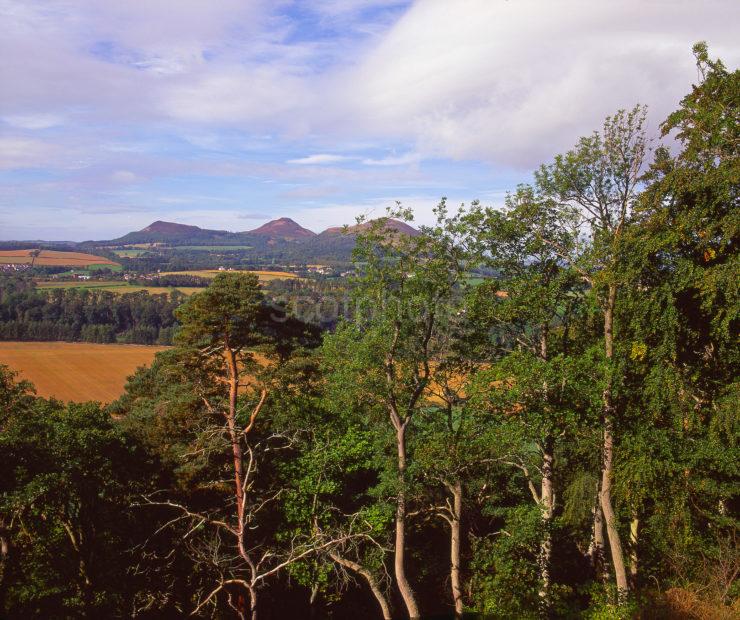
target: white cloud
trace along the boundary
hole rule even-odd
[[[286,162],[290,164],[307,165],[323,165],[351,161],[357,158],[348,156],[329,154],[315,154],[304,157],[289,160]]]
[[[362,164],[370,166],[400,166],[418,163],[421,159],[420,154],[411,152],[413,153],[408,153],[398,156],[390,156],[382,158],[366,158],[362,160]]]
[[[322,0],[306,10],[317,14],[320,23],[345,24],[353,32],[371,29],[371,37],[312,38],[280,11],[291,4],[233,0],[155,0],[117,3],[81,0],[73,11],[66,2],[8,1],[0,44],[0,80],[15,85],[0,105],[7,117],[24,120],[24,109],[40,110],[24,126],[41,128],[66,107],[74,107],[85,121],[176,123],[178,132],[196,134],[198,126],[235,126],[248,133],[274,132],[283,143],[319,135],[338,146],[354,141],[405,143],[422,157],[453,157],[530,167],[595,128],[613,110],[640,102],[649,104],[654,125],[674,108],[695,75],[689,46],[698,39],[708,39],[712,50],[733,65],[740,57],[733,26],[740,18],[740,4],[727,0],[702,1],[700,20],[696,3],[632,0],[620,2],[516,0],[418,0],[391,24],[388,16],[398,17],[400,1]],[[362,16],[372,12],[382,14],[367,23]],[[379,160],[367,159],[367,165],[382,165]],[[403,165],[388,158],[387,165]]]
[[[8,169],[31,168],[50,165],[58,154],[58,150],[55,146],[43,141],[29,138],[17,137],[0,137],[0,169],[10,170]]]
[[[365,58],[342,79],[353,84],[349,103],[369,133],[413,140],[421,152],[448,157],[483,159],[531,166],[599,126],[603,117],[619,108],[642,102],[650,105],[653,121],[662,120],[689,88],[695,73],[689,47],[698,39],[709,39],[713,54],[727,52],[730,63],[739,59],[734,31],[726,25],[740,20],[740,4],[729,2],[703,2],[699,22],[695,3],[639,2],[632,0],[616,3],[586,1],[543,2],[531,0],[460,0],[456,3],[431,1],[416,3]]]
[[[13,115],[4,117],[3,120],[8,124],[14,127],[21,129],[37,130],[51,128],[59,125],[63,122],[60,116],[52,114],[24,114],[22,115]]]
[[[130,171],[126,170],[117,170],[111,174],[111,180],[117,183],[133,183],[140,179],[136,174]]]

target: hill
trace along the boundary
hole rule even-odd
[[[163,221],[156,221],[138,231],[131,232],[119,238],[103,242],[96,242],[97,245],[123,245],[143,243],[185,243],[190,242],[225,241],[237,235],[224,230],[217,230],[205,229],[195,226]]]
[[[274,239],[293,240],[305,238],[315,237],[316,233],[301,226],[291,218],[283,217],[269,222],[255,229],[242,234],[265,236]]]
[[[331,227],[323,231],[321,234],[326,236],[344,234],[354,235],[358,234],[372,226],[373,220],[364,223],[346,227]],[[393,230],[399,233],[411,236],[418,236],[420,231],[401,221],[393,219],[388,219],[383,227],[387,230]]]

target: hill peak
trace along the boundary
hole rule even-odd
[[[160,233],[180,233],[200,231],[202,229],[197,226],[180,224],[158,220],[143,229],[139,232]]]
[[[420,233],[417,229],[402,221],[391,218],[386,221],[384,228],[387,230],[392,230],[402,234],[414,237],[419,235]],[[347,233],[352,234],[357,234],[369,228],[375,220],[371,220],[363,223],[350,226],[346,229]],[[345,227],[331,227],[320,233],[323,235],[334,235],[344,233]]]
[[[278,238],[291,239],[311,237],[316,236],[314,232],[302,227],[296,222],[290,218],[286,217],[282,217],[268,222],[254,230],[248,231],[251,234],[261,235]]]

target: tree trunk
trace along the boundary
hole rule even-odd
[[[614,441],[613,432],[615,412],[612,395],[613,381],[612,373],[613,345],[613,323],[617,289],[615,284],[610,284],[604,316],[604,329],[605,355],[607,362],[607,381],[603,392],[602,411],[604,428],[603,437],[603,459],[600,501],[607,532],[618,593],[620,601],[625,597],[629,590],[624,561],[624,554],[613,508],[611,493],[613,474]]]
[[[391,610],[386,598],[374,576],[366,569],[357,563],[342,557],[334,551],[329,552],[329,557],[338,564],[355,572],[363,577],[368,584],[381,609],[381,612],[384,620],[391,620]]]
[[[312,620],[319,617],[318,611],[319,611],[316,604],[318,599],[319,589],[318,585],[314,584],[311,589],[309,601],[309,616]]]
[[[462,483],[458,480],[450,486],[453,496],[453,511],[450,524],[451,528],[451,538],[450,559],[451,565],[450,572],[452,593],[455,611],[455,618],[458,619],[462,618],[463,610],[463,598],[461,584],[461,525],[463,493]]]
[[[257,590],[254,586],[249,588],[250,600],[250,614],[251,620],[258,620],[257,605],[258,599]]]
[[[603,516],[600,504],[600,489],[597,489],[596,499],[593,511],[593,520],[591,541],[588,552],[589,557],[595,578],[605,584],[608,580],[609,576],[606,564],[604,539],[603,534]]]
[[[540,507],[542,518],[543,530],[538,559],[540,574],[540,584],[539,595],[541,614],[545,617],[549,616],[551,606],[550,595],[550,585],[551,580],[550,571],[552,551],[552,541],[551,524],[554,513],[555,496],[554,491],[554,439],[552,431],[548,431],[542,444],[543,459],[542,464],[542,474],[540,498]],[[541,327],[539,358],[546,362],[548,358],[548,347],[549,325],[545,322]],[[549,388],[547,382],[543,382],[543,394],[546,407],[549,407]]]
[[[405,423],[396,425],[397,435],[398,470],[398,480],[399,484],[395,528],[394,566],[396,579],[398,587],[407,609],[410,619],[415,620],[421,617],[413,590],[407,579],[405,571],[405,541],[406,509],[406,495],[405,484],[406,462]]]
[[[232,449],[234,469],[235,491],[237,523],[237,544],[240,554],[244,560],[251,564],[251,560],[247,556],[246,548],[244,542],[244,505],[243,454],[241,446],[239,433],[236,426],[236,414],[238,393],[239,375],[237,356],[236,352],[226,345],[226,357],[228,374],[229,396],[229,407],[225,415]],[[250,614],[251,620],[257,620],[257,593],[255,588],[249,588],[250,602]],[[245,600],[240,596],[237,600],[238,613],[246,618]]]
[[[551,603],[550,598],[550,589],[551,581],[550,572],[552,552],[552,538],[551,527],[554,514],[554,505],[555,501],[553,476],[554,454],[553,438],[550,434],[545,440],[543,448],[542,480],[541,485],[541,505],[543,528],[543,532],[538,559],[540,572],[540,588],[539,593],[541,612],[546,618],[550,612]]]
[[[226,354],[228,373],[229,395],[229,407],[226,416],[233,455],[235,482],[235,493],[240,533],[242,528],[244,496],[243,481],[243,455],[240,442],[239,434],[236,428],[236,414],[238,391],[238,368],[236,356],[236,352],[227,347]]]

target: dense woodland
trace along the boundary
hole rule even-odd
[[[98,343],[171,344],[176,324],[174,310],[185,300],[185,295],[177,291],[150,296],[147,292],[135,292],[121,295],[108,291],[89,289],[62,288],[58,289],[36,289],[33,280],[29,276],[0,275],[0,340],[21,341],[77,341]]]
[[[435,224],[416,237],[397,236],[378,223],[358,237],[351,317],[324,335],[274,313],[253,275],[224,273],[174,311],[178,324],[176,345],[130,379],[123,397],[108,407],[40,400],[5,368],[0,375],[0,452],[0,614],[14,618],[44,617],[381,618],[455,617],[526,618],[737,618],[738,604],[738,303],[739,73],[729,71],[700,44],[695,49],[701,79],[661,127],[664,146],[646,136],[644,108],[616,112],[600,129],[534,172],[532,184],[518,187],[499,210],[476,203],[453,211],[442,200]],[[468,276],[473,265],[497,275],[475,286]],[[412,214],[399,207],[388,215],[408,220]]]

